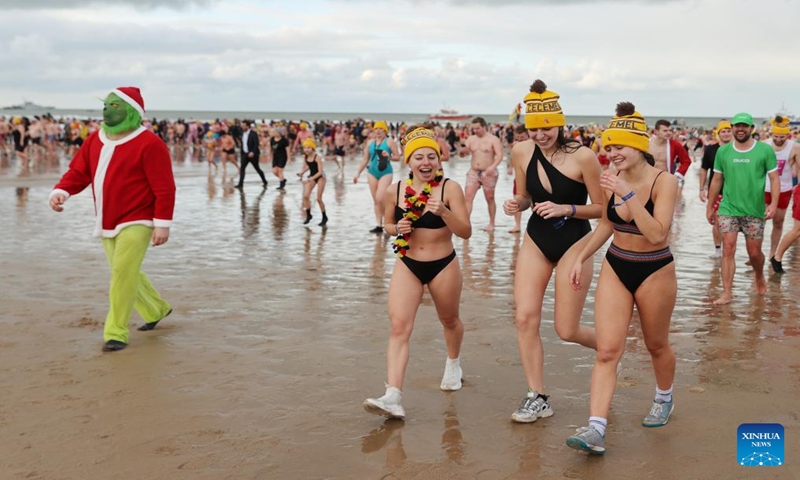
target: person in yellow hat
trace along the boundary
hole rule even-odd
[[[532,140],[519,143],[512,149],[511,160],[515,173],[516,195],[503,204],[504,212],[509,216],[532,209],[516,264],[514,290],[518,346],[527,385],[527,393],[511,416],[513,422],[530,423],[553,414],[550,398],[544,391],[544,355],[540,332],[543,301],[548,284],[555,271],[555,296],[554,319],[556,332],[563,340],[595,348],[594,329],[579,324],[587,291],[573,291],[569,284],[569,269],[586,241],[591,228],[588,219],[600,217],[602,193],[599,182],[601,168],[592,150],[565,136],[566,121],[557,93],[549,90],[543,81],[536,79],[525,98],[525,125]],[[588,285],[592,277],[592,259],[587,259],[583,282]]]
[[[780,193],[776,211],[772,219],[772,229],[770,241],[769,260],[774,258],[783,231],[784,222],[791,199],[794,186],[793,180],[794,174],[793,169],[790,165],[800,149],[800,145],[790,140],[790,120],[786,117],[778,116],[770,122],[771,138],[764,139],[764,143],[771,145],[775,153],[777,161]],[[765,204],[771,204],[770,184],[767,180],[765,187]]]
[[[596,359],[592,375],[588,426],[582,427],[565,441],[569,447],[593,454],[603,454],[605,450],[605,433],[608,415],[616,384],[617,368],[625,347],[627,334],[635,305],[639,315],[645,343],[651,356],[656,379],[656,394],[649,411],[641,422],[644,427],[659,427],[667,424],[674,407],[672,395],[676,360],[669,343],[670,322],[676,299],[677,285],[674,260],[669,247],[670,228],[673,219],[679,179],[654,166],[655,160],[648,151],[650,142],[646,122],[632,104],[625,102],[617,105],[616,115],[603,133],[604,148],[615,169],[605,171],[599,180],[608,201],[601,220],[575,259],[569,277],[575,291],[588,290],[588,282],[584,280],[585,263],[612,237],[612,242],[606,254],[597,284],[595,298]]]
[[[385,121],[377,121],[372,128],[372,140],[368,142],[364,149],[364,154],[352,183],[357,183],[362,172],[367,168],[370,192],[373,199],[374,211],[376,226],[369,231],[373,233],[383,233],[383,228],[382,224],[384,209],[384,193],[391,182],[393,177],[393,169],[390,161],[398,161],[400,157],[399,149],[395,141],[388,137],[389,128]]]
[[[405,411],[401,403],[404,378],[409,358],[409,345],[416,314],[422,301],[424,287],[427,286],[443,328],[447,350],[447,358],[440,389],[447,391],[459,390],[462,386],[463,373],[459,359],[464,330],[459,314],[459,307],[462,288],[462,274],[453,244],[453,235],[468,240],[472,231],[462,188],[454,181],[444,178],[441,169],[441,151],[434,132],[424,127],[411,129],[403,139],[405,160],[410,170],[409,178],[386,188],[385,224],[387,233],[397,236],[393,246],[397,257],[389,286],[388,311],[391,327],[387,357],[388,368],[385,395],[367,399],[363,406],[368,412],[392,418],[404,419]]]
[[[733,137],[731,124],[726,120],[721,120],[714,130],[715,132],[716,142],[706,146],[701,162],[701,168],[699,174],[699,185],[700,191],[699,196],[700,200],[704,203],[708,201],[708,188],[714,175],[713,166],[715,157],[720,147],[725,145],[731,142]],[[712,224],[712,236],[715,247],[715,251],[710,257],[716,259],[722,257],[722,237],[717,223]],[[715,215],[719,208],[719,204],[722,199],[719,195],[716,199],[712,199],[712,204]]]
[[[296,153],[300,150],[304,141],[308,139],[314,139],[314,134],[310,127],[308,123],[302,121],[299,126],[299,130],[296,135],[293,146],[292,147],[292,151]]]
[[[800,171],[800,144],[792,141],[789,118],[778,116],[772,123],[772,139],[766,141],[773,146],[777,159],[781,193],[776,214],[773,220],[773,230],[770,257],[770,261],[773,271],[783,274],[782,259],[784,252],[800,237],[800,189],[794,187],[794,181]],[[787,193],[793,196],[793,209],[792,216],[794,220],[794,228],[775,244],[775,232],[778,228],[782,231],[783,221],[777,222],[779,215],[785,219],[788,202],[784,197]],[[767,191],[765,201],[769,202],[771,198]]]

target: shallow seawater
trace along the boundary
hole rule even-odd
[[[132,347],[116,356],[98,355],[107,296],[107,268],[99,241],[91,237],[93,210],[90,191],[68,200],[65,213],[57,214],[46,205],[50,190],[68,164],[64,156],[41,163],[22,177],[15,159],[0,159],[0,274],[3,296],[0,306],[0,352],[7,361],[0,369],[3,391],[13,392],[0,408],[0,426],[10,434],[29,433],[28,440],[11,440],[13,454],[0,464],[17,479],[31,472],[77,479],[110,467],[115,458],[131,476],[218,478],[586,478],[658,478],[667,468],[686,478],[748,478],[735,466],[735,430],[739,423],[775,421],[796,432],[799,422],[794,403],[800,382],[798,304],[800,257],[794,248],[783,258],[787,273],[779,277],[767,270],[768,294],[752,295],[752,276],[740,238],[733,304],[715,308],[709,303],[722,292],[718,260],[709,259],[713,246],[704,206],[697,197],[697,162],[692,166],[676,212],[671,241],[678,278],[678,300],[671,323],[671,341],[678,355],[677,414],[666,428],[647,430],[638,426],[654,390],[652,371],[636,317],[631,326],[609,427],[609,452],[604,459],[588,458],[566,448],[563,439],[587,418],[589,382],[595,352],[559,340],[552,327],[552,285],[544,304],[542,334],[545,343],[546,381],[558,415],[531,425],[513,425],[507,420],[525,390],[514,325],[513,277],[521,236],[508,233],[514,220],[502,214],[501,203],[510,196],[512,180],[503,167],[497,189],[497,228],[492,235],[481,230],[489,221],[481,192],[475,199],[471,240],[453,240],[464,275],[461,315],[466,329],[463,351],[466,385],[460,393],[444,393],[437,389],[445,357],[444,343],[430,297],[426,294],[416,322],[403,401],[409,415],[405,424],[373,418],[361,410],[363,398],[382,394],[388,333],[385,298],[394,261],[390,237],[368,233],[374,222],[366,175],[353,185],[358,158],[347,158],[344,175],[336,175],[336,164],[326,161],[328,226],[318,227],[319,209],[314,203],[312,223],[304,226],[297,158],[287,168],[287,192],[277,192],[277,180],[262,163],[270,183],[266,190],[250,168],[244,190],[233,189],[234,178],[209,173],[197,152],[174,151],[177,194],[175,221],[168,244],[150,250],[143,267],[156,287],[176,308],[172,316],[149,335],[132,332]],[[154,461],[119,460],[120,451],[104,447],[110,417],[128,432],[114,445]],[[106,399],[122,391],[117,401],[131,413],[144,404],[157,405],[148,424],[114,414],[119,405]],[[463,185],[468,163],[457,158],[445,166],[447,176]],[[593,284],[584,311],[583,322],[594,323]],[[82,441],[65,445],[78,418]],[[101,447],[101,460],[93,464],[87,451]],[[596,278],[605,248],[594,257]],[[407,173],[395,163],[395,180]],[[47,419],[51,434],[39,427]]]

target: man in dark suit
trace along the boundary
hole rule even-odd
[[[251,129],[250,121],[245,121],[242,125],[242,140],[241,155],[240,178],[239,182],[236,188],[243,188],[243,184],[245,176],[245,171],[248,163],[252,163],[255,169],[261,178],[265,189],[267,186],[267,181],[264,174],[259,165],[259,138],[257,132]]]

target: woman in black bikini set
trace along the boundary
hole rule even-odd
[[[459,390],[462,384],[462,372],[459,360],[460,349],[463,337],[463,325],[459,317],[459,307],[462,288],[462,275],[452,242],[453,234],[467,240],[471,235],[471,227],[462,188],[456,181],[441,178],[440,149],[433,131],[423,128],[411,129],[403,140],[405,160],[410,170],[409,179],[389,186],[386,192],[384,224],[387,232],[398,237],[395,243],[395,251],[400,258],[396,261],[389,287],[388,310],[391,326],[387,357],[388,366],[386,392],[382,397],[367,399],[364,404],[366,411],[391,418],[404,419],[405,412],[401,404],[403,382],[409,358],[409,342],[418,308],[422,300],[424,286],[427,285],[443,328],[448,354],[441,386],[441,390]]]
[[[648,152],[648,130],[644,119],[629,102],[617,105],[617,114],[603,133],[603,145],[615,169],[604,172],[600,181],[608,202],[602,219],[575,261],[570,277],[575,291],[585,291],[588,284],[583,279],[584,261],[590,258],[613,234],[613,239],[602,266],[595,293],[595,319],[597,354],[591,384],[589,426],[581,428],[566,441],[570,447],[597,455],[605,452],[604,435],[611,402],[616,384],[616,367],[623,353],[634,304],[639,314],[644,340],[652,359],[656,380],[656,397],[642,423],[644,427],[660,427],[667,423],[673,410],[672,387],[675,371],[675,356],[669,344],[670,319],[675,304],[677,289],[675,266],[668,243],[678,189],[678,180],[653,166],[654,160]]]
[[[575,291],[570,288],[569,270],[586,242],[591,229],[588,219],[601,217],[602,192],[599,182],[601,167],[593,151],[564,136],[565,117],[558,102],[559,94],[548,90],[543,81],[536,80],[525,98],[526,110],[525,121],[531,140],[521,142],[512,148],[511,161],[515,170],[516,196],[504,203],[505,214],[510,215],[533,208],[516,266],[514,290],[518,344],[528,389],[527,394],[511,417],[514,422],[528,423],[553,415],[549,397],[544,394],[543,364],[544,360],[542,341],[539,333],[543,300],[548,283],[555,269],[554,321],[556,332],[564,340],[595,348],[594,329],[579,324],[586,296],[586,290]],[[582,280],[588,286],[592,277],[592,261],[590,257],[585,262]],[[592,202],[587,205],[587,194]]]

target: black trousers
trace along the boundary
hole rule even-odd
[[[240,176],[239,185],[243,185],[244,180],[245,176],[245,170],[248,164],[248,163],[252,163],[256,171],[259,175],[263,183],[266,185],[267,181],[259,163],[259,154],[254,154],[253,157],[249,157],[248,154],[243,152],[241,158],[240,172]]]

